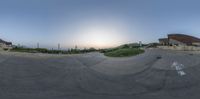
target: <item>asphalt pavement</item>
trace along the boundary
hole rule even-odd
[[[200,95],[200,54],[196,54],[182,51],[175,51],[156,49],[147,49],[144,54],[137,55],[137,56],[122,58],[115,58],[107,57],[102,54],[97,52],[84,54],[72,55],[51,55],[39,54],[17,53],[0,53],[0,99],[199,99]]]

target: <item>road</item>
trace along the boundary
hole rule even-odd
[[[200,54],[192,54],[188,52],[183,52],[155,49],[148,49],[145,53],[137,56],[122,58],[110,58],[96,52],[92,53],[75,55],[51,55],[39,54],[17,53],[0,53],[0,99],[198,99],[200,96]]]

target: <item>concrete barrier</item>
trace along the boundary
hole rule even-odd
[[[186,51],[200,51],[200,47],[190,46],[158,46],[158,48],[171,50],[175,50]]]

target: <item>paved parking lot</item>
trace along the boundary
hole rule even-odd
[[[200,54],[192,54],[188,52],[183,52],[171,51],[156,49],[148,49],[145,53],[137,56],[125,58],[114,58],[106,57],[98,52],[78,55],[52,55],[38,54],[16,53],[0,53],[0,98],[3,99],[198,99],[200,90]]]

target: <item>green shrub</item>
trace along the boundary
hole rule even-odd
[[[3,48],[4,51],[8,51],[10,49],[6,48]]]
[[[138,48],[121,48],[123,49],[119,49],[111,51],[105,52],[104,55],[112,57],[121,57],[132,56],[137,55],[144,52],[145,51]]]

